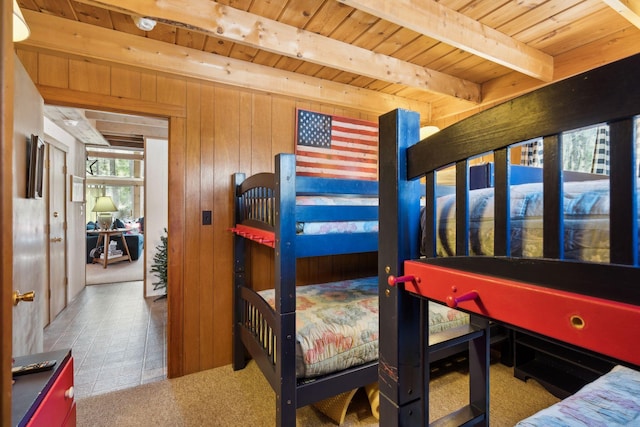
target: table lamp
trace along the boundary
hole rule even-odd
[[[110,228],[112,221],[112,212],[116,212],[118,210],[110,196],[101,196],[96,199],[96,202],[92,211],[97,213],[97,221],[99,225],[100,229],[106,230]]]

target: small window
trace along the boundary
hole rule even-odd
[[[602,124],[572,131],[563,134],[563,170],[600,174],[608,176],[610,172],[610,155],[609,126]]]

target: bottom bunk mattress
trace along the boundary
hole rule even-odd
[[[365,278],[296,287],[296,373],[298,378],[311,378],[377,360],[379,331],[378,318],[378,277]],[[469,315],[434,302],[429,302],[430,320],[430,334],[469,323]],[[275,309],[275,291],[271,289],[258,292]]]
[[[618,365],[609,372],[581,389],[573,395],[519,422],[516,427],[561,427],[610,426],[640,426],[640,372]]]

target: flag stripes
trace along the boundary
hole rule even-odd
[[[378,180],[378,127],[376,123],[361,120],[318,113],[297,109],[296,149],[296,173],[300,175],[353,179]]]

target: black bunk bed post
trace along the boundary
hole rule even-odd
[[[245,239],[237,234],[234,234],[234,272],[233,295],[234,306],[233,311],[233,326],[232,330],[233,338],[232,356],[233,370],[243,369],[246,365],[246,352],[241,337],[240,323],[242,318],[243,303],[241,298],[239,297],[240,289],[246,285],[246,270],[245,261],[246,257],[245,252],[246,250]],[[240,186],[245,179],[245,173],[237,173],[233,175],[233,182],[235,201],[235,213],[234,224],[238,224],[243,220],[241,212],[242,206],[242,201],[238,192]]]
[[[427,424],[428,420],[423,420],[423,401],[422,372],[420,364],[420,300],[403,291],[402,285],[389,286],[387,282],[389,275],[399,276],[403,275],[403,261],[419,257],[419,202],[420,186],[418,181],[407,181],[406,149],[419,140],[419,114],[405,110],[394,110],[380,117],[379,121],[380,135],[379,153],[380,157],[379,196],[380,200],[378,258],[380,338],[379,363],[380,412],[380,425],[387,427]]]
[[[545,258],[564,259],[564,233],[563,186],[562,138],[557,135],[553,135],[543,138],[544,161],[543,174],[543,202],[544,206],[543,225],[543,255]]]
[[[275,226],[275,262],[274,277],[276,312],[276,361],[276,426],[295,426],[296,420],[297,398],[296,394],[295,349],[296,272],[295,221],[296,187],[295,154],[278,154],[275,159],[275,206],[280,208],[274,212]]]
[[[612,263],[638,266],[638,246],[637,195],[636,147],[635,122],[630,118],[610,123],[611,170],[617,171],[610,176],[610,259]]]

